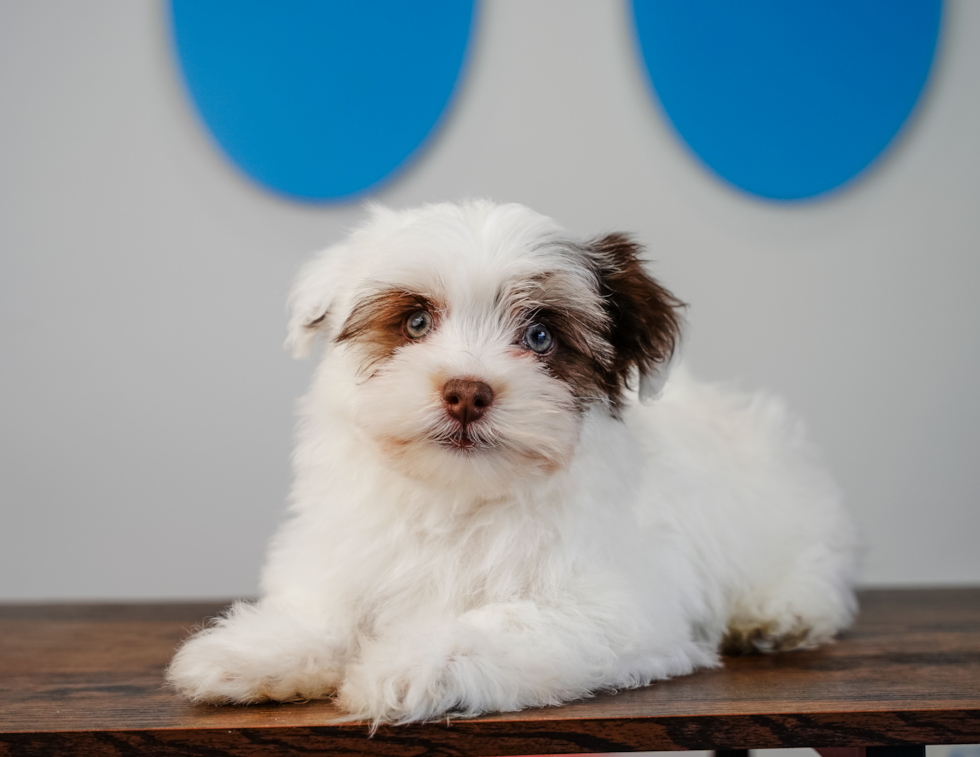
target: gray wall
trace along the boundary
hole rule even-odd
[[[254,592],[264,544],[279,518],[287,488],[293,403],[305,386],[312,364],[291,361],[282,350],[285,293],[304,255],[337,239],[362,213],[357,205],[291,205],[243,180],[212,146],[185,99],[169,53],[163,6],[129,0],[76,3],[31,0],[0,6],[0,599],[230,596]],[[757,201],[726,188],[698,166],[670,133],[648,95],[631,45],[625,7],[616,2],[487,0],[463,92],[441,132],[417,162],[376,197],[395,206],[475,195],[524,202],[584,233],[629,229],[649,244],[661,278],[690,305],[686,354],[695,374],[779,392],[805,417],[843,486],[870,544],[865,581],[877,584],[980,582],[980,400],[980,311],[977,233],[980,223],[980,3],[948,2],[940,56],[928,96],[894,148],[855,186],[820,202],[786,206]]]

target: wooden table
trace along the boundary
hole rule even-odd
[[[725,667],[569,705],[466,720],[382,728],[371,738],[363,724],[330,725],[336,711],[330,702],[217,707],[188,705],[163,686],[162,672],[176,645],[194,626],[221,609],[221,604],[114,604],[0,605],[0,755],[94,754],[229,755],[288,754],[499,755],[694,749],[736,749],[798,746],[851,747],[980,743],[980,589],[863,591],[860,620],[837,644],[813,651],[725,659]]]

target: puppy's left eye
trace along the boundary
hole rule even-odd
[[[433,317],[428,311],[420,310],[409,315],[404,324],[404,329],[407,336],[412,339],[420,339],[430,332],[433,326]]]
[[[545,325],[538,323],[533,323],[528,326],[525,331],[523,337],[523,344],[530,350],[538,354],[544,354],[549,352],[555,344],[555,340],[551,333]]]

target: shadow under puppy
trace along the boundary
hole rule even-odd
[[[679,327],[679,301],[643,270],[637,245],[619,233],[586,242],[525,207],[480,201],[396,211],[375,207],[364,226],[305,265],[292,294],[289,344],[303,356],[319,334],[328,344],[300,409],[290,514],[271,545],[257,603],[242,603],[182,644],[167,673],[169,682],[192,701],[239,703],[333,697],[352,717],[379,722],[401,722],[559,703],[601,690],[640,686],[718,663],[718,648],[771,651],[825,643],[853,617],[856,541],[837,491],[780,402],[696,383],[679,370],[664,386]]]

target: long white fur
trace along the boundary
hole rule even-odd
[[[515,352],[513,326],[500,311],[499,290],[545,271],[561,271],[588,297],[595,279],[562,245],[573,237],[551,221],[521,206],[474,202],[396,212],[376,207],[362,228],[306,265],[294,290],[289,344],[300,355],[322,334],[324,353],[300,412],[290,515],[271,544],[258,602],[240,604],[182,645],[168,671],[169,683],[195,702],[249,702],[334,696],[351,717],[378,722],[401,722],[565,702],[601,690],[633,687],[718,664],[718,645],[727,629],[760,630],[757,647],[794,633],[803,647],[827,641],[852,619],[857,543],[837,490],[808,445],[798,424],[775,399],[740,394],[694,381],[676,369],[659,398],[647,406],[631,397],[620,421],[599,398],[583,414],[576,410],[569,387],[547,373],[533,355]],[[358,300],[383,285],[425,291],[447,304],[439,326],[427,339],[401,347],[378,370],[364,376],[356,344],[331,342]],[[429,437],[447,422],[439,383],[460,376],[478,378],[494,387],[495,399],[480,432],[495,445],[474,455],[433,443]]]

